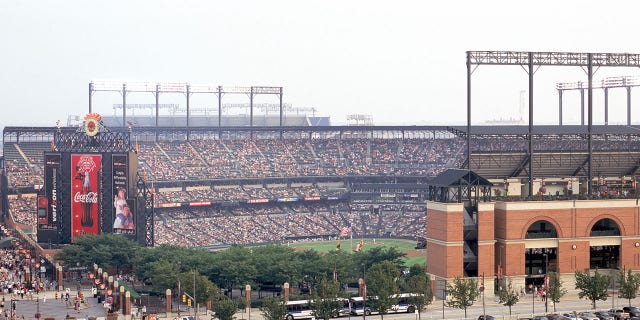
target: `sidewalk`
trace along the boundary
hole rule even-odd
[[[59,299],[55,300],[55,291],[42,292],[38,295],[33,295],[32,298],[16,299],[16,314],[18,320],[22,315],[26,320],[35,319],[35,315],[39,308],[41,319],[47,318],[64,319],[68,316],[80,319],[87,319],[94,317],[98,320],[104,320],[106,316],[106,311],[102,303],[98,303],[97,298],[93,298],[89,289],[82,289],[86,302],[80,305],[80,310],[74,310],[73,303],[67,304],[62,295],[63,291],[59,291]],[[545,311],[545,302],[529,294],[524,296],[513,308],[510,316],[509,308],[498,303],[495,297],[485,297],[483,305],[482,295],[467,311],[467,319],[476,319],[483,314],[491,315],[499,319],[514,319],[553,313],[553,303],[549,300],[547,306],[548,312]],[[442,300],[436,300],[419,314],[387,314],[382,317],[386,319],[419,319],[423,320],[432,319],[465,319],[464,310],[444,307],[444,313]],[[557,313],[588,311],[592,310],[590,301],[578,298],[577,294],[565,296],[556,306]],[[238,320],[265,320],[260,310],[252,307],[250,314],[243,310],[239,310],[234,317]],[[628,305],[628,301],[616,297],[614,301],[610,299],[597,302],[597,310],[607,310],[613,307],[620,307]],[[157,319],[173,319],[179,314],[175,313],[157,313]],[[5,293],[5,310],[10,311],[12,295]],[[137,315],[117,316],[120,320],[141,319],[142,314]],[[213,319],[209,313],[198,313],[198,320],[208,320]],[[192,309],[191,312],[181,312],[181,316],[194,316]],[[640,298],[632,300],[632,305],[640,306]],[[365,318],[372,319],[380,319],[381,315],[373,315]],[[71,301],[75,295],[75,292],[70,291]],[[343,317],[343,319],[359,318],[363,317]]]

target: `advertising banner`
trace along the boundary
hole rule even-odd
[[[44,165],[44,177],[45,199],[38,198],[38,228],[53,230],[57,229],[59,217],[59,206],[60,182],[58,176],[61,165],[61,154],[45,154]]]
[[[98,189],[99,181],[98,173],[101,169],[102,161],[102,156],[99,154],[71,154],[71,223],[72,239],[77,236],[90,233],[94,234],[98,234],[99,230],[98,225],[99,220],[98,213],[98,195],[102,191]]]
[[[128,188],[128,166],[127,155],[115,154],[112,157],[113,186],[114,188],[113,192],[114,196],[118,195],[119,190],[124,189],[126,193],[129,189]]]
[[[120,193],[116,198],[114,202],[115,210],[115,217],[113,223],[113,232],[117,234],[128,234],[130,235],[135,234],[135,218],[136,212],[134,212],[136,208],[136,201],[133,199],[125,199],[120,197],[124,194]]]

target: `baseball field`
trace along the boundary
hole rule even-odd
[[[409,267],[417,263],[417,264],[426,265],[426,249],[415,249],[416,241],[393,239],[384,239],[363,239],[364,243],[363,250],[368,250],[374,247],[394,247],[398,250],[406,254],[405,261],[405,266]],[[336,249],[338,241],[319,241],[321,242],[298,243],[294,245],[301,250],[310,249],[322,252],[328,252]],[[349,252],[353,250],[361,239],[353,239],[353,241],[346,239],[341,241],[340,250]]]

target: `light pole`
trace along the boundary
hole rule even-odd
[[[198,308],[196,300],[196,273],[194,269],[193,272],[193,298],[194,314],[195,320],[198,320]]]
[[[485,292],[484,273],[483,271],[482,278],[482,282],[481,287],[482,295],[483,313],[483,319],[486,319],[485,299]]]
[[[533,280],[534,278],[532,274],[532,284],[531,282],[532,290],[532,317],[535,313],[535,297],[537,290],[536,286],[534,285]]]
[[[442,319],[444,320],[445,318],[445,303],[447,295],[447,283],[445,279],[443,290],[442,307]]]
[[[362,291],[363,299],[363,320],[366,320],[366,302],[367,298],[366,281],[366,272],[365,265],[363,262],[362,266],[363,270],[363,293]]]
[[[545,313],[548,313],[548,297],[549,285],[548,287],[549,282],[548,263],[548,253],[544,253],[545,261],[545,277],[543,278],[544,284],[544,292],[543,297],[545,301]]]

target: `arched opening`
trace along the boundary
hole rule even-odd
[[[592,228],[590,232],[590,237],[607,236],[620,236],[620,230],[616,222],[608,218],[606,218],[598,221]]]
[[[551,247],[549,248],[529,248],[525,250],[525,272],[527,276],[525,280],[528,292],[531,292],[542,286],[545,277],[549,272],[553,272],[557,270],[557,247]],[[527,230],[525,237],[527,239],[558,238],[557,230],[553,224],[545,220],[538,220],[532,224]]]
[[[595,246],[590,246],[590,269],[614,269],[619,267],[620,253],[620,245],[597,245]],[[620,229],[617,223],[611,219],[605,218],[595,223],[590,232],[590,237],[599,237],[620,236]]]
[[[555,228],[552,224],[544,220],[540,220],[533,223],[528,229],[525,236],[525,239],[553,238],[557,238],[557,232]]]

